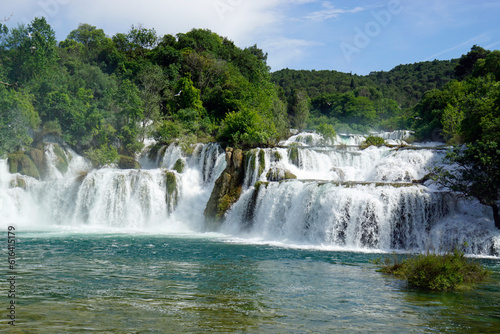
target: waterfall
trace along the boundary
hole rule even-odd
[[[308,132],[304,133],[299,133],[290,137],[287,140],[280,142],[280,146],[289,146],[293,145],[308,146],[332,146],[339,145],[358,146],[363,143],[368,135],[357,134],[338,134],[332,139],[324,139],[321,135],[314,132]],[[398,130],[391,132],[371,132],[369,135],[380,137],[385,139],[386,143],[392,145],[403,145],[408,144],[404,141],[412,136],[413,132],[406,130]]]
[[[280,144],[285,147],[254,150],[247,162],[245,184],[246,190],[228,213],[222,231],[229,234],[243,236],[256,240],[282,242],[286,244],[303,244],[354,249],[407,250],[447,250],[455,246],[466,247],[469,253],[499,256],[500,252],[500,233],[494,227],[490,211],[475,200],[461,200],[452,194],[437,189],[430,183],[421,184],[432,167],[440,165],[445,153],[437,144],[429,143],[425,146],[377,147],[373,146],[363,150],[356,146],[362,136],[337,136],[335,145],[320,146],[322,138],[315,133],[301,133]],[[270,171],[290,171],[297,179],[274,182],[265,175]],[[388,140],[401,141],[411,135],[410,131],[400,131],[396,133],[377,134]],[[335,146],[341,140],[351,146]],[[265,162],[259,163],[263,157]]]
[[[229,215],[225,228],[234,232],[240,230],[254,237],[337,246],[344,246],[352,249],[361,248],[394,249],[424,249],[427,239],[426,234],[436,222],[450,211],[448,204],[439,193],[429,191],[421,186],[411,186],[395,187],[387,185],[379,185],[339,184],[327,182],[304,182],[295,180],[281,183],[275,182],[259,186],[257,197],[251,215],[246,214],[251,196],[237,203]],[[247,221],[242,224],[242,217],[246,216]]]
[[[243,191],[239,199],[228,211],[219,231],[229,236],[262,241],[356,250],[393,250],[412,251],[441,250],[466,244],[468,253],[500,256],[500,233],[494,226],[490,210],[473,200],[460,199],[424,181],[431,168],[440,164],[445,152],[431,143],[425,146],[370,147],[362,150],[358,145],[366,138],[361,135],[339,135],[329,143],[325,143],[322,137],[312,132],[294,135],[278,147],[253,149],[245,152]],[[85,159],[63,145],[45,144],[40,179],[11,172],[6,159],[0,159],[0,196],[1,226],[15,225],[21,229],[82,229],[86,231],[162,231],[167,232],[204,231],[204,211],[215,183],[226,167],[225,152],[218,143],[196,144],[187,154],[177,144],[161,147],[154,157],[146,149],[140,156],[141,169],[123,170],[111,167],[94,170]],[[378,134],[388,140],[403,141],[411,132],[400,131],[396,133]]]
[[[146,163],[146,169],[134,170],[122,170],[110,167],[92,170],[88,162],[69,149],[63,150],[69,164],[63,173],[57,166],[61,153],[55,154],[50,144],[46,150],[47,177],[41,180],[18,174],[9,174],[6,159],[0,160],[0,208],[3,212],[1,224],[6,226],[10,224],[25,226],[31,228],[81,227],[90,230],[105,230],[128,229],[151,231],[162,230],[203,230],[203,211],[216,179],[225,167],[224,153],[218,144],[199,144],[190,155],[184,154],[178,146],[173,145],[163,148],[155,161]],[[173,170],[179,160],[184,164],[183,170]],[[147,159],[142,155],[141,161]]]

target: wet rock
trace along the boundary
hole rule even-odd
[[[243,151],[240,149],[226,148],[226,168],[221,175],[216,181],[211,195],[204,212],[205,216],[205,222],[208,230],[214,230],[218,228],[223,221],[226,213],[229,209],[240,197],[244,180],[245,170],[244,172],[245,161]]]
[[[272,167],[268,172],[266,176],[267,180],[273,182],[277,182],[285,180],[293,179],[297,179],[297,176],[285,169],[280,168],[276,167]]]
[[[35,164],[28,155],[21,151],[13,153],[8,155],[9,172],[15,174],[13,173],[18,173],[24,175],[34,177],[32,178],[41,179],[40,174]]]
[[[118,163],[118,167],[121,169],[139,169],[141,168],[140,163],[133,158],[125,156],[120,156]]]

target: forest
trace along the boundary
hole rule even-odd
[[[415,140],[440,140],[449,144],[471,144],[498,145],[500,129],[500,51],[488,51],[476,45],[459,59],[444,61],[437,60],[398,66],[387,72],[373,72],[364,76],[333,71],[302,71],[285,69],[271,73],[266,61],[268,55],[255,45],[241,49],[227,38],[205,29],[194,29],[186,33],[158,36],[156,30],[134,25],[129,31],[109,37],[103,30],[88,24],[80,24],[62,41],[57,41],[53,30],[44,18],[36,18],[29,24],[10,29],[0,24],[0,156],[38,146],[45,136],[56,136],[99,166],[115,162],[122,156],[134,157],[144,147],[146,138],[154,138],[159,146],[177,141],[186,150],[195,142],[219,141],[228,145],[246,147],[271,146],[290,134],[288,129],[365,133],[374,130],[410,129],[415,131]]]

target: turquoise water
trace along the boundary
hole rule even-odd
[[[198,333],[215,332],[260,333],[487,333],[500,332],[500,259],[479,259],[494,272],[492,278],[473,291],[462,293],[424,293],[409,289],[400,281],[376,272],[377,267],[370,261],[387,255],[337,251],[263,244],[247,244],[219,235],[88,234],[76,233],[33,232],[17,234],[17,246],[16,327],[8,326],[5,314],[0,321],[1,332],[24,333]],[[1,292],[2,310],[8,306],[7,294]],[[6,280],[2,279],[1,290],[8,291]]]

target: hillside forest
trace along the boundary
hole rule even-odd
[[[29,24],[10,29],[0,23],[0,156],[38,146],[46,135],[59,137],[76,151],[86,156],[98,167],[115,161],[121,156],[133,157],[144,147],[145,139],[154,138],[159,146],[177,141],[187,150],[193,143],[215,141],[241,147],[270,146],[289,135],[289,129],[312,130],[332,134],[336,132],[366,133],[373,130],[414,129],[416,140],[441,140],[450,144],[500,143],[500,51],[488,51],[476,45],[459,59],[400,65],[389,71],[372,72],[366,76],[332,71],[305,71],[285,69],[271,73],[266,61],[268,55],[255,45],[241,49],[228,39],[208,30],[194,29],[186,33],[158,36],[156,30],[134,25],[129,31],[108,37],[103,30],[85,23],[79,25],[62,41],[57,41],[53,30],[44,18],[36,18]]]

